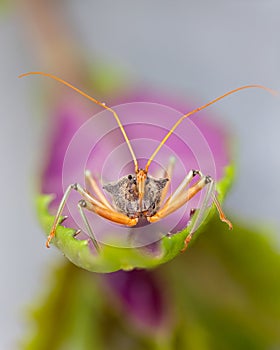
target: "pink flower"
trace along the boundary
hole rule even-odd
[[[57,194],[55,199],[51,204],[50,209],[54,214],[66,188],[72,183],[79,183],[85,187],[84,173],[87,168],[100,180],[100,186],[134,172],[134,164],[122,133],[110,111],[102,110],[92,118],[86,119],[92,112],[80,106],[80,96],[71,94],[71,98],[65,98],[55,110],[51,132],[49,134],[49,148],[42,175],[41,190],[43,194]],[[181,208],[157,223],[130,228],[115,224],[92,213],[86,213],[98,242],[103,246],[100,256],[96,253],[91,241],[83,234],[73,238],[73,232],[65,234],[63,226],[58,228],[54,242],[72,262],[89,270],[103,272],[108,272],[120,269],[129,270],[135,268],[152,267],[171,259],[179,253],[183,246],[182,239],[188,235],[187,227],[192,209],[200,209],[206,191],[201,191]],[[228,139],[225,130],[209,120],[209,115],[205,110],[181,123],[154,158],[148,172],[154,176],[163,176],[163,172],[172,158],[176,160],[170,183],[170,192],[174,192],[191,169],[201,170],[204,175],[209,175],[220,184],[223,179],[224,190],[229,185],[230,177],[226,172],[229,164]],[[110,102],[106,101],[109,106],[115,105],[114,109],[118,114],[134,150],[140,168],[144,167],[153,152],[177,120],[187,111],[192,110],[193,106],[186,106],[178,101],[145,91],[136,90],[127,94],[125,98]],[[80,194],[73,191],[63,212],[68,218],[65,225],[76,230],[80,227],[84,228],[82,220],[77,209],[77,204],[81,198]],[[120,254],[119,259],[114,255],[114,263],[109,263],[112,249],[119,249]],[[44,207],[47,216],[46,206],[50,200],[45,200],[40,208]],[[47,221],[49,230],[53,218],[49,217]],[[123,254],[123,248],[136,248],[126,250],[129,254]],[[93,109],[96,114],[97,107],[93,103]],[[104,191],[109,201],[111,196]]]
[[[81,197],[76,193],[72,193],[63,214],[69,216],[65,223],[66,227],[59,226],[53,242],[74,264],[88,270],[99,272],[116,272],[105,275],[102,280],[109,297],[123,310],[138,327],[147,332],[166,328],[172,319],[166,292],[161,280],[154,270],[135,270],[128,272],[116,270],[130,270],[136,268],[151,268],[170,260],[180,253],[184,240],[188,233],[186,227],[190,218],[190,208],[199,208],[200,196],[193,199],[187,209],[181,209],[165,220],[162,227],[166,226],[163,240],[149,240],[148,233],[138,246],[133,240],[134,248],[127,248],[128,240],[124,241],[121,236],[125,228],[114,225],[92,213],[87,214],[92,220],[95,234],[98,226],[97,238],[103,246],[99,254],[85,234],[73,237],[80,224],[77,214],[77,203]],[[51,128],[48,139],[49,147],[44,163],[38,207],[39,217],[43,226],[48,234],[54,218],[49,214],[48,209],[54,214],[66,188],[71,182],[79,182],[84,185],[84,167],[107,181],[117,180],[119,176],[133,173],[134,165],[123,137],[111,113],[104,111],[87,121],[93,112],[81,106],[81,96],[71,95],[71,98],[65,98],[56,109],[51,120]],[[224,181],[223,189],[227,188],[231,178],[226,179],[226,170],[229,164],[228,138],[225,130],[209,119],[209,113],[203,111],[182,123],[155,158],[150,168],[151,174],[156,173],[161,167],[166,168],[171,154],[178,159],[171,180],[172,192],[176,188],[191,169],[198,169],[211,176],[218,182]],[[109,106],[118,105],[114,109],[118,112],[139,162],[139,167],[144,166],[154,150],[180,116],[194,107],[169,98],[146,91],[135,90],[124,98],[106,102]],[[111,227],[121,243],[114,246],[107,245],[106,239],[108,231]],[[49,206],[50,200],[49,194],[57,194]],[[92,109],[96,113],[96,105]]]

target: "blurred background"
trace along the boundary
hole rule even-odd
[[[1,135],[0,139],[2,196],[1,207],[2,247],[0,268],[1,272],[0,349],[13,349],[25,330],[25,305],[33,300],[39,291],[49,269],[61,258],[61,254],[54,249],[45,250],[44,237],[37,221],[33,200],[35,177],[40,158],[44,121],[35,114],[39,109],[34,100],[43,96],[32,94],[35,84],[17,79],[18,74],[33,70],[41,70],[53,73],[75,82],[75,74],[71,75],[72,68],[82,62],[88,64],[97,62],[105,67],[113,67],[112,74],[117,74],[117,81],[136,82],[150,88],[191,100],[198,106],[229,90],[244,84],[258,83],[280,91],[280,44],[279,40],[280,24],[280,2],[275,0],[210,1],[149,1],[133,2],[128,0],[78,1],[71,0],[65,1],[2,1],[0,2],[1,20],[1,78],[0,83],[1,95]],[[274,231],[274,236],[270,238],[278,251],[280,242],[278,233],[280,228],[278,179],[280,170],[279,152],[280,100],[263,91],[250,90],[224,100],[212,108],[218,119],[232,133],[234,159],[237,169],[236,181],[225,203],[226,212],[231,216],[238,216],[240,221],[254,223]]]

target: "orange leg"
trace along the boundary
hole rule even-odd
[[[185,251],[195,232],[198,228],[202,221],[205,215],[205,212],[209,203],[210,198],[212,197],[217,210],[221,221],[227,223],[228,226],[230,230],[233,228],[232,223],[227,218],[223,211],[219,202],[215,194],[215,190],[214,181],[212,180],[209,184],[209,186],[206,194],[201,207],[199,210],[198,214],[195,218],[193,223],[192,224],[191,230],[185,241],[185,244],[183,250],[182,248],[182,252]]]
[[[87,204],[86,208],[107,219],[113,222],[123,225],[130,226],[135,226],[139,220],[136,218],[130,218],[127,216],[114,210],[112,210],[107,207],[102,203],[90,194],[78,184],[71,184],[67,189],[61,201],[57,212],[55,218],[51,231],[47,239],[46,245],[49,249],[50,243],[54,236],[55,236],[55,232],[58,225],[60,217],[65,206],[67,200],[72,190],[78,191],[85,200]]]
[[[108,208],[112,210],[114,210],[112,206],[108,201],[97,183],[97,182],[89,170],[86,170],[85,173],[85,178],[86,184],[90,185],[89,186],[94,192],[102,204],[103,204]]]
[[[202,177],[202,175],[200,171],[196,170],[191,170],[186,176],[181,183],[177,188],[173,194],[169,197],[166,203],[167,205],[167,202],[171,203],[181,196],[182,195],[186,196],[185,195],[185,192],[186,188],[190,183],[195,176],[198,175],[201,177]]]
[[[211,198],[214,195],[215,191],[215,184],[211,177],[205,177],[208,178],[208,188],[200,208],[197,214],[191,222],[190,232],[184,242],[184,246],[182,250],[180,251],[184,252],[186,249],[194,234],[198,228],[205,217],[205,214]]]
[[[221,221],[226,222],[231,230],[232,228],[232,224],[226,217],[222,210],[221,206],[217,199],[215,195],[215,189],[214,182],[212,178],[208,176],[203,176],[201,172],[191,170],[181,184],[174,193],[174,194],[170,196],[163,207],[153,216],[147,219],[151,222],[155,222],[165,217],[180,208],[207,185],[208,185],[208,189],[198,214],[195,218],[190,233],[185,241],[185,245],[182,251],[186,249],[194,233],[197,229],[202,221],[210,199],[212,196],[215,205],[219,213]],[[186,191],[185,192],[185,188],[190,182],[195,175],[198,175],[202,178],[195,184]]]
[[[219,214],[220,220],[223,222],[227,223],[229,227],[230,231],[233,227],[232,224],[226,217],[216,196],[214,194],[213,199],[213,200]]]
[[[163,177],[167,177],[169,180],[164,188],[162,192],[161,199],[160,203],[162,204],[167,196],[168,190],[170,186],[171,181],[174,169],[174,167],[176,160],[174,157],[171,157],[169,160],[168,166],[166,170],[164,172]]]
[[[171,196],[166,202],[164,206],[153,216],[152,216],[146,219],[151,222],[156,222],[169,215],[180,208],[185,204],[202,189],[205,185],[209,183],[209,177],[204,177],[200,180],[194,185],[188,189],[187,190],[187,191],[183,193],[179,193],[179,194],[175,196]]]
[[[121,225],[130,226],[134,226],[138,223],[138,218],[131,218],[122,213],[99,206],[91,202],[86,202],[86,209],[90,211],[94,212],[100,216],[113,222]]]

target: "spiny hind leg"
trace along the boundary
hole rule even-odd
[[[207,190],[205,194],[202,202],[198,212],[194,218],[193,222],[191,222],[190,232],[186,238],[184,242],[184,246],[182,250],[180,251],[184,252],[186,249],[194,234],[200,225],[203,220],[205,216],[205,213],[209,204],[210,198],[214,195],[215,191],[215,184],[212,178],[208,176],[204,178],[207,179],[207,183],[205,183],[205,187],[207,184]]]
[[[210,177],[209,178],[210,180],[207,191],[204,198],[201,206],[197,215],[191,225],[191,230],[189,234],[185,240],[184,245],[182,252],[185,251],[195,232],[198,228],[202,221],[204,217],[205,211],[206,211],[209,204],[210,199],[212,198],[218,212],[221,221],[227,223],[228,226],[231,231],[232,227],[232,223],[228,220],[223,211],[215,193],[215,184],[214,180]]]

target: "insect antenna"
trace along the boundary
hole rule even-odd
[[[48,77],[57,81],[65,85],[74,90],[83,96],[92,101],[96,104],[109,111],[113,114],[123,135],[128,147],[134,162],[135,167],[135,171],[137,174],[138,170],[138,163],[130,142],[122,124],[117,113],[116,114],[115,110],[110,107],[106,106],[106,104],[95,99],[79,89],[75,87],[71,84],[58,77],[54,75],[42,72],[29,72],[19,75],[19,79],[20,78],[32,75],[40,75]]]
[[[145,167],[145,170],[148,171],[148,169],[152,161],[165,143],[178,126],[182,123],[181,122],[190,116],[198,112],[215,103],[224,98],[241,90],[252,88],[259,88],[267,91],[274,95],[278,95],[278,92],[274,90],[261,85],[253,84],[251,85],[247,85],[239,87],[228,92],[218,97],[202,106],[191,111],[179,118],[178,120],[173,126],[160,143],[148,161]]]

